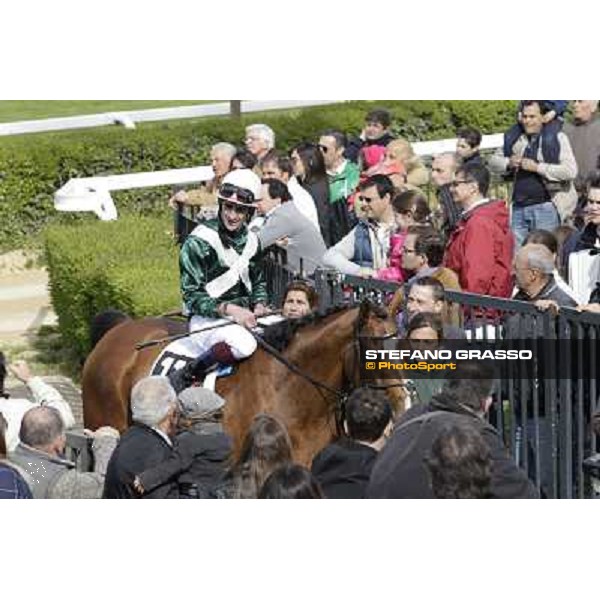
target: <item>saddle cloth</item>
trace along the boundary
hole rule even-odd
[[[150,371],[150,375],[155,375],[168,376],[174,372],[183,368],[188,364],[197,358],[197,350],[195,345],[191,342],[189,338],[183,338],[172,342],[163,349],[152,366]],[[223,365],[218,368],[212,370],[206,375],[202,386],[214,391],[217,378],[229,375],[233,372],[233,367],[227,365]],[[258,319],[258,326],[256,332],[263,333],[261,329],[284,319],[279,315],[269,315]]]
[[[188,338],[180,339],[172,342],[163,349],[155,361],[150,371],[150,375],[156,375],[167,376],[183,368],[188,364],[194,361],[197,357],[192,345],[186,343]],[[231,374],[233,370],[232,366],[225,365],[210,371],[205,377],[202,386],[215,392],[215,386],[217,378]]]

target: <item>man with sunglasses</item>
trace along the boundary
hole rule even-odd
[[[388,266],[388,257],[390,245],[390,236],[396,229],[395,215],[392,205],[392,198],[394,194],[394,185],[386,175],[374,175],[359,185],[360,200],[366,219],[361,219],[356,226],[334,246],[328,249],[323,258],[324,264],[345,274],[363,277],[373,277],[376,271]]]
[[[512,278],[511,267],[514,250],[514,239],[510,228],[508,211],[504,202],[491,200],[486,197],[489,188],[490,176],[487,169],[480,165],[464,165],[458,169],[456,176],[451,186],[455,200],[464,211],[449,239],[444,258],[444,266],[450,268],[458,275],[461,288],[467,292],[506,298],[510,297],[512,290]]]
[[[190,332],[220,324],[223,318],[231,320],[231,326],[214,328],[189,337],[189,342],[200,357],[173,375],[172,382],[177,391],[189,386],[215,364],[231,364],[252,354],[256,348],[256,341],[247,328],[256,327],[256,319],[266,313],[267,290],[261,263],[260,245],[257,236],[248,230],[247,224],[255,209],[256,200],[260,198],[261,180],[249,169],[238,169],[227,174],[218,190],[219,212],[217,218],[199,225],[190,233],[181,250],[180,259],[181,289],[185,308],[190,318]]]
[[[347,145],[347,136],[342,132],[335,130],[327,130],[320,136],[319,147],[324,159],[329,186],[329,194],[331,207],[329,220],[330,238],[333,244],[337,243],[341,238],[349,232],[356,221],[354,213],[349,211],[347,200],[354,192],[359,182],[360,174],[358,166],[344,157],[344,153]]]

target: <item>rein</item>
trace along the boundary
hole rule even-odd
[[[297,366],[290,361],[278,350],[267,342],[255,331],[248,329],[255,339],[259,346],[289,370],[310,383],[315,387],[325,402],[325,397],[322,390],[324,390],[335,395],[335,417],[336,431],[339,436],[343,435],[343,419],[346,403],[348,396],[347,392],[332,387],[324,383],[319,381],[303,371]]]
[[[248,329],[255,339],[259,346],[289,370],[313,385],[325,400],[321,390],[334,394],[336,398],[335,414],[336,418],[336,427],[338,435],[343,435],[343,423],[348,392],[341,389],[334,388],[316,379],[291,362],[278,350],[267,342],[255,331]],[[398,334],[397,329],[387,334],[380,336],[360,336],[358,320],[354,326],[353,345],[355,349],[356,366],[360,365],[360,353],[363,339],[382,341],[395,338]],[[359,386],[377,390],[385,390],[397,387],[405,387],[411,396],[415,390],[413,382],[402,382],[386,384],[376,384],[363,381],[362,375],[359,380]]]

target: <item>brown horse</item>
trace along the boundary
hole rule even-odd
[[[265,412],[274,414],[285,422],[293,443],[294,460],[308,466],[314,455],[333,439],[340,428],[336,420],[338,396],[335,390],[347,389],[348,382],[357,384],[358,336],[386,339],[396,331],[395,323],[388,317],[385,309],[364,301],[359,308],[346,308],[324,317],[318,317],[299,327],[281,356],[295,367],[290,368],[261,347],[249,358],[237,365],[237,371],[229,377],[217,380],[216,391],[227,400],[223,425],[234,440],[234,453],[239,450],[243,438],[255,414]],[[186,325],[164,318],[145,318],[140,320],[127,320],[110,329],[99,341],[84,365],[82,385],[85,426],[92,429],[109,424],[123,431],[130,422],[129,393],[136,381],[148,374],[161,349],[157,345],[136,352],[136,344],[183,331]],[[390,379],[385,384],[396,413],[404,411],[404,393],[401,386],[390,387]],[[324,386],[320,387],[301,376],[298,371]]]

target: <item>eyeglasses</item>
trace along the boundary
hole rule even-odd
[[[229,183],[224,183],[219,187],[218,194],[219,198],[226,200],[232,199],[247,204],[252,204],[255,200],[254,194],[249,190],[234,185]]]
[[[401,252],[403,254],[417,253],[415,249],[410,249],[406,247],[402,247]]]
[[[465,179],[467,180],[456,180],[450,183],[450,187],[456,188],[457,187],[461,184],[474,183],[474,180],[470,179]]]

